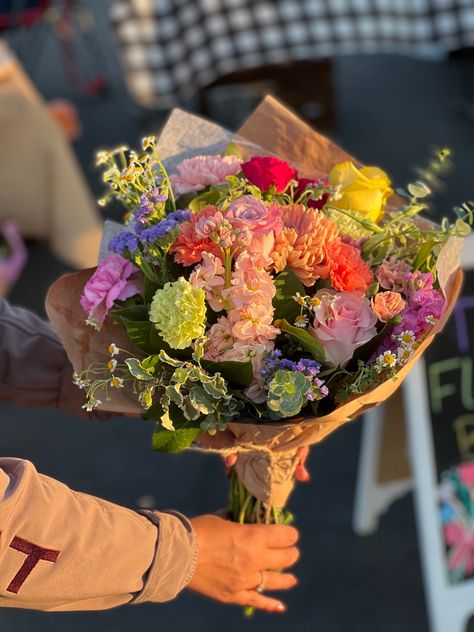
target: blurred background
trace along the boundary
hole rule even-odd
[[[3,239],[1,283],[11,302],[44,315],[44,299],[49,285],[65,271],[94,265],[103,216],[121,220],[117,208],[99,209],[94,201],[102,192],[101,176],[94,165],[94,150],[124,143],[134,146],[143,134],[158,133],[170,108],[179,105],[236,130],[265,94],[272,93],[363,162],[384,167],[398,187],[404,185],[427,160],[434,147],[451,146],[456,167],[436,199],[433,217],[441,217],[454,205],[474,197],[474,2],[470,0],[150,0],[59,1],[0,0],[0,217]],[[350,424],[310,451],[311,484],[298,486],[290,505],[302,535],[302,558],[296,570],[301,585],[287,596],[287,616],[258,615],[246,622],[238,609],[225,607],[186,592],[175,602],[158,606],[125,607],[111,612],[56,614],[0,610],[1,632],[84,630],[120,632],[142,627],[206,630],[221,627],[230,630],[321,630],[325,632],[428,632],[428,625],[412,499],[409,493],[390,507],[375,533],[361,537],[351,529],[362,423]],[[219,458],[189,453],[180,456],[156,455],[150,449],[151,426],[140,420],[84,422],[53,411],[25,409],[1,403],[1,455],[31,459],[39,470],[75,488],[130,507],[147,501],[191,515],[213,511],[226,505],[227,482]],[[26,241],[27,254],[18,237]]]

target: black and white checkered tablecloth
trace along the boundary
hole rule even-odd
[[[129,88],[137,101],[146,107],[169,107],[220,77],[235,71],[288,61],[314,59],[348,53],[396,52],[410,54],[438,55],[451,50],[474,46],[474,0],[115,0],[111,6],[110,17],[116,34]]]

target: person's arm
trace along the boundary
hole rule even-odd
[[[58,408],[72,414],[86,416],[81,407],[85,400],[84,394],[72,382],[72,367],[63,348],[50,324],[26,309],[11,306],[5,299],[0,298],[0,399],[25,406]]]
[[[247,604],[270,611],[284,611],[282,603],[255,590],[263,581],[267,590],[290,588],[297,583],[291,574],[274,572],[292,565],[299,555],[295,545],[298,535],[295,529],[286,526],[238,525],[213,516],[202,516],[189,521],[178,513],[145,511],[138,513],[97,498],[73,491],[60,482],[38,473],[32,463],[20,459],[0,458],[0,606],[50,611],[107,609],[126,603],[161,602],[173,599],[186,585],[206,596],[226,603]]]

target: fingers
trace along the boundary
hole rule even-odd
[[[265,568],[277,570],[289,568],[297,562],[300,556],[299,550],[295,547],[279,549],[268,549],[261,557]]]
[[[266,546],[270,548],[281,548],[290,547],[296,544],[299,538],[299,533],[294,527],[283,525],[256,525],[252,528],[259,529],[264,534]]]
[[[230,468],[234,466],[237,461],[238,457],[238,455],[236,454],[232,454],[225,457],[224,456],[224,461],[225,467]]]
[[[298,580],[293,574],[287,573],[281,573],[269,571],[262,571],[263,579],[263,589],[265,592],[269,591],[288,590],[294,587],[298,584]]]
[[[236,595],[234,602],[238,605],[245,606],[249,606],[261,610],[269,612],[277,612],[282,613],[286,611],[286,606],[280,601],[254,591],[242,591]]]
[[[306,467],[306,463],[309,453],[309,446],[304,446],[299,448],[297,452],[298,464],[295,470],[295,477],[297,481],[304,482],[308,482],[310,479],[310,474]]]

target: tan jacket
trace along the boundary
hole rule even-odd
[[[196,565],[198,550],[197,540],[188,519],[174,512],[136,512],[88,495],[73,491],[63,484],[37,472],[31,462],[13,458],[0,458],[0,606],[48,610],[90,610],[111,608],[125,603],[158,602],[173,599],[190,581]],[[25,405],[58,407],[75,413],[80,410],[81,392],[71,386],[71,367],[60,344],[48,324],[27,311],[9,306],[5,299],[0,299],[0,398]]]

